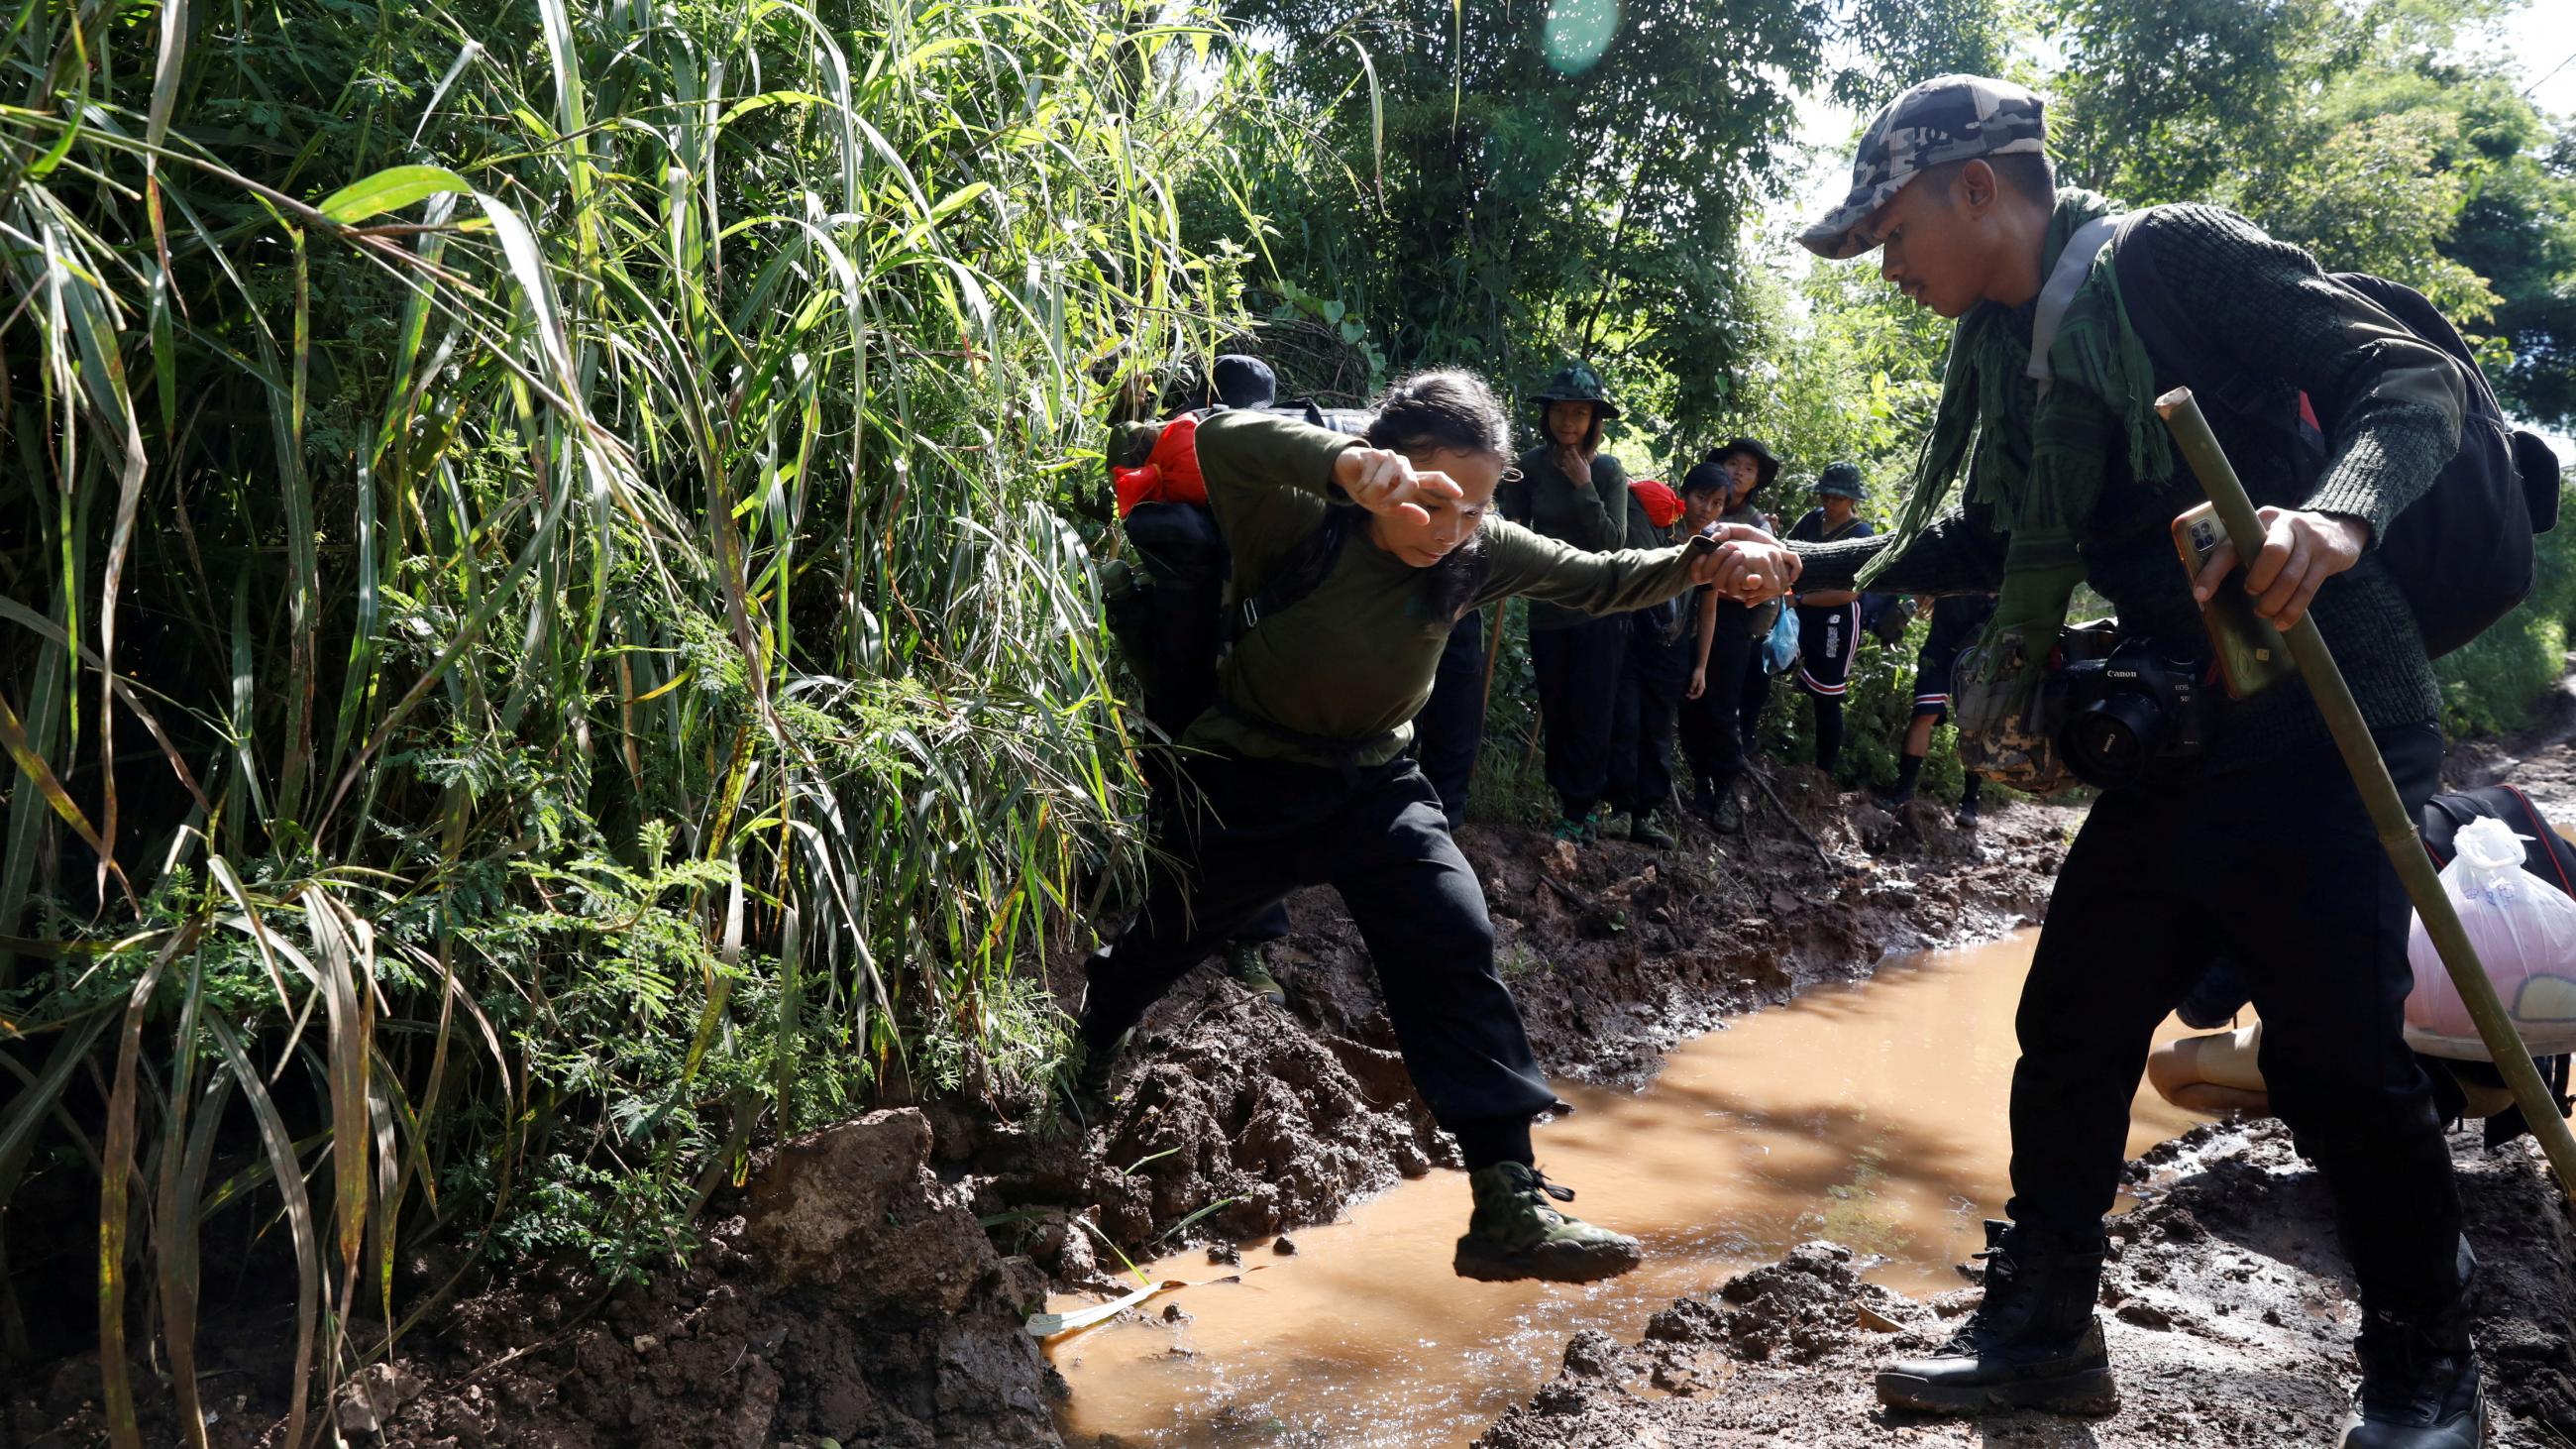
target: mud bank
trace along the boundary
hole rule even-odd
[[[1212,969],[1198,971],[1152,1013],[1119,1074],[1110,1120],[1077,1132],[1056,1128],[1040,1102],[925,1099],[762,1152],[743,1189],[718,1192],[693,1251],[640,1285],[609,1289],[571,1265],[524,1264],[496,1274],[334,1401],[334,1424],[350,1444],[602,1446],[799,1443],[992,1449],[1055,1444],[1049,1375],[1019,1323],[1054,1288],[1112,1288],[1119,1260],[1198,1241],[1242,1240],[1336,1218],[1352,1200],[1456,1158],[1410,1089],[1358,934],[1328,891],[1291,900],[1295,933],[1272,953],[1292,996],[1286,1013],[1243,997]],[[2031,804],[1999,808],[1973,833],[1927,803],[1891,816],[1791,768],[1741,839],[1692,830],[1671,853],[1611,842],[1576,852],[1527,831],[1470,826],[1460,838],[1491,899],[1500,959],[1550,1071],[1596,1083],[1635,1084],[1680,1039],[1820,982],[1861,979],[1888,953],[1989,938],[2039,914],[2072,818]],[[83,1445],[102,1440],[96,1363],[71,1360],[10,1384],[0,1444]],[[210,1438],[225,1447],[278,1441],[287,1385],[244,1374],[226,1381]],[[148,1439],[178,1437],[152,1364],[136,1364]],[[1073,1005],[1079,962],[1053,963],[1061,999]],[[453,1262],[404,1264],[405,1281],[441,1280]]]
[[[2266,1123],[2208,1126],[2149,1153],[2131,1171],[2144,1205],[2116,1221],[2101,1301],[2123,1402],[2114,1417],[2092,1420],[2019,1413],[1951,1421],[1885,1411],[1874,1401],[1870,1377],[1885,1360],[1933,1348],[1980,1299],[1971,1285],[1918,1302],[1860,1280],[1868,1259],[1822,1241],[1659,1312],[1638,1343],[1580,1334],[1566,1348],[1562,1374],[1478,1440],[1480,1449],[1701,1449],[1786,1443],[1830,1449],[1897,1444],[2006,1444],[2056,1449],[2084,1446],[2291,1446],[2332,1444],[2356,1376],[2348,1345],[2358,1312],[2320,1180],[2299,1162],[2282,1127]],[[2489,1155],[2472,1132],[2453,1139],[2480,1274],[2475,1291],[2479,1343],[2489,1371],[2493,1442],[2502,1449],[2542,1449],[2576,1440],[2576,1241],[2566,1208],[2528,1139]]]

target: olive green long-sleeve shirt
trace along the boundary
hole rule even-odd
[[[1324,580],[1295,604],[1268,614],[1229,651],[1219,673],[1219,702],[1183,732],[1185,745],[1256,759],[1368,767],[1391,761],[1411,741],[1411,721],[1428,699],[1452,620],[1435,615],[1433,571],[1413,567],[1372,543],[1364,516],[1350,520],[1351,532]],[[1232,596],[1256,597],[1334,508],[1352,508],[1332,481],[1336,458],[1359,440],[1272,414],[1231,411],[1201,424],[1196,445],[1212,511],[1233,555]],[[1688,585],[1688,546],[1594,553],[1568,547],[1489,514],[1480,525],[1481,579],[1469,607],[1518,594],[1594,615],[1636,609],[1676,596]]]
[[[1497,489],[1496,507],[1504,519],[1582,551],[1600,553],[1628,547],[1630,521],[1634,504],[1622,463],[1607,453],[1597,454],[1591,462],[1591,488],[1579,487],[1565,474],[1552,447],[1543,445],[1525,452],[1517,462],[1518,476]],[[1588,621],[1584,611],[1535,602],[1530,609],[1530,628],[1543,631],[1570,627]]]

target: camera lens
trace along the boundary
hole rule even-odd
[[[2059,745],[2069,768],[2084,781],[2105,788],[2133,783],[2141,774],[2163,722],[2163,714],[2153,697],[2141,691],[2122,690],[2092,702],[2067,722],[2060,734]]]

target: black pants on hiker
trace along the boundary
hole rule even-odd
[[[1562,816],[1581,822],[1601,803],[1608,790],[1612,740],[1620,677],[1625,663],[1628,619],[1614,615],[1563,628],[1531,630],[1530,652],[1538,689],[1545,748],[1545,778],[1559,798]]]
[[[1811,698],[1815,727],[1815,764],[1828,775],[1836,770],[1845,729],[1844,706],[1859,639],[1860,608],[1857,600],[1830,607],[1799,607],[1800,650],[1799,687]]]
[[[2092,1234],[2115,1201],[2133,1100],[2157,1023],[2186,997],[2214,956],[2238,962],[2265,1027],[2259,1063],[2275,1109],[2323,1172],[2365,1305],[2409,1314],[2444,1311],[2456,1297],[2460,1203],[2431,1084],[2401,1037],[2402,1006],[2413,982],[2406,951],[2411,908],[2335,749],[2322,743],[2254,768],[2102,794],[2061,867],[2016,1021],[2021,1050],[2011,1092],[2013,1219],[2058,1233]],[[2429,724],[2383,730],[2376,738],[2411,818],[2433,793],[2443,750],[2438,730]]]
[[[1686,690],[1696,646],[1694,637],[1668,639],[1669,615],[1649,610],[1632,613],[1627,662],[1621,678],[1614,721],[1607,795],[1612,810],[1642,814],[1669,808],[1673,797],[1674,752],[1679,710]]]
[[[1204,756],[1192,764],[1194,811],[1159,841],[1173,859],[1155,877],[1144,908],[1114,946],[1091,957],[1081,1031],[1086,1050],[1106,1050],[1182,976],[1237,928],[1293,889],[1329,883],[1340,894],[1370,953],[1405,1064],[1434,1118],[1476,1156],[1478,1140],[1525,1140],[1530,1118],[1561,1106],[1532,1054],[1519,1011],[1493,965],[1493,933],[1479,882],[1451,836],[1437,796],[1410,758],[1351,773],[1311,766]]]
[[[1730,789],[1743,772],[1746,756],[1769,696],[1770,679],[1759,659],[1760,638],[1750,633],[1750,610],[1743,604],[1724,599],[1717,606],[1703,692],[1697,699],[1686,699],[1681,706],[1678,734],[1683,753],[1695,780],[1718,794]]]
[[[1159,829],[1168,829],[1174,821],[1186,818],[1186,798],[1195,787],[1177,749],[1159,747],[1141,751],[1140,759],[1149,794],[1149,811]],[[1293,928],[1284,903],[1276,902],[1247,919],[1225,937],[1222,945],[1255,947],[1286,938]],[[1149,711],[1148,718],[1174,740],[1195,717],[1195,712],[1158,716]]]
[[[1483,612],[1471,610],[1454,624],[1437,668],[1432,695],[1414,721],[1416,759],[1438,796],[1451,829],[1463,824],[1483,730],[1486,653]]]

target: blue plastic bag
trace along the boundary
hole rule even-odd
[[[1796,609],[1776,606],[1777,619],[1759,647],[1759,654],[1766,673],[1776,676],[1786,674],[1798,664],[1800,633]]]

